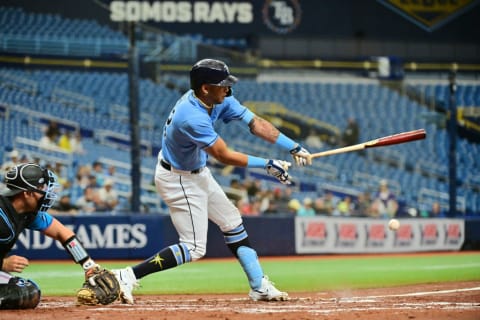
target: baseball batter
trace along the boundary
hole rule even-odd
[[[206,254],[208,220],[213,221],[223,232],[226,244],[239,261],[247,277],[251,288],[249,295],[252,300],[273,301],[288,300],[288,294],[275,288],[263,271],[258,259],[256,251],[252,248],[239,211],[231,202],[206,166],[208,155],[226,165],[254,168],[261,168],[284,184],[290,184],[290,178],[288,174],[289,162],[280,160],[262,158],[231,150],[214,129],[214,123],[218,120],[228,123],[234,120],[240,121],[250,128],[251,133],[290,152],[298,166],[308,164],[310,152],[283,134],[269,122],[252,113],[233,96],[231,87],[237,82],[237,78],[230,73],[226,64],[220,60],[205,59],[195,63],[190,72],[191,89],[178,100],[165,123],[161,150],[158,155],[155,177],[156,189],[169,208],[171,218],[179,236],[179,242],[161,250],[153,256],[134,266],[123,269],[114,270],[120,283],[122,291],[121,296],[124,303],[134,303],[132,292],[138,280],[149,274],[178,266],[201,258]]]

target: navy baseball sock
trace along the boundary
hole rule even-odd
[[[224,233],[225,242],[235,256],[236,256],[248,278],[250,287],[255,290],[260,288],[263,275],[263,271],[260,265],[256,251],[250,246],[248,235],[242,224],[232,230]]]
[[[261,267],[255,250],[249,247],[242,246],[237,249],[237,255],[241,265],[248,278],[249,282],[251,288],[255,290],[259,289],[261,287],[263,275],[263,271]]]
[[[159,252],[153,256],[145,260],[132,268],[135,274],[137,279],[139,279],[149,274],[168,269],[175,267],[182,264],[187,263],[191,261],[190,253],[186,245],[182,243],[176,244],[163,249]]]

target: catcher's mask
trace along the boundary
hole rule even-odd
[[[231,86],[237,82],[238,78],[230,74],[228,66],[223,62],[219,60],[211,59],[204,59],[197,62],[192,68],[190,72],[190,83],[191,89],[195,90],[199,88],[202,84],[208,84],[218,86],[225,86],[230,87],[227,96],[230,96],[232,93]]]
[[[55,202],[58,197],[56,190],[59,186],[57,177],[53,172],[38,165],[33,163],[27,163],[18,165],[10,169],[9,171],[5,173],[5,182],[8,189],[3,195],[7,197],[11,197],[25,191],[37,192],[43,195],[42,199],[40,201],[38,211],[47,211]]]

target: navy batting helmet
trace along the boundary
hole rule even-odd
[[[223,62],[219,60],[211,59],[204,59],[197,62],[192,68],[190,72],[190,84],[192,89],[198,89],[201,85],[206,84],[214,85],[219,86],[226,86],[230,87],[238,81],[236,77],[230,74],[228,66]]]

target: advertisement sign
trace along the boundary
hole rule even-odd
[[[81,217],[56,217],[63,223],[75,232],[78,238],[91,256],[100,259],[142,259],[149,256],[165,246],[178,241],[178,237],[172,226],[168,216],[161,217],[157,216],[146,217],[140,216],[133,217],[91,216]],[[60,243],[48,237],[37,231],[25,230],[20,236],[11,253],[24,256],[30,259],[69,259],[68,254]]]
[[[388,229],[386,220],[362,218],[306,217],[244,217],[244,225],[257,252],[260,256],[307,254],[340,253],[382,253],[459,250],[465,241],[465,222],[461,219],[401,219],[399,228],[396,232]],[[178,236],[168,215],[133,215],[131,216],[58,216],[59,220],[74,231],[90,255],[96,259],[145,259],[165,247],[178,242]],[[26,230],[20,236],[11,253],[33,259],[70,259],[62,244],[47,237],[37,231]],[[210,221],[206,257],[231,257],[232,253],[225,244],[223,233]]]
[[[465,236],[464,220],[458,219],[401,219],[399,230],[393,231],[388,228],[388,220],[360,218],[310,217],[295,217],[295,244],[297,254],[344,253],[365,253],[410,252],[426,251],[459,250],[464,242]]]

